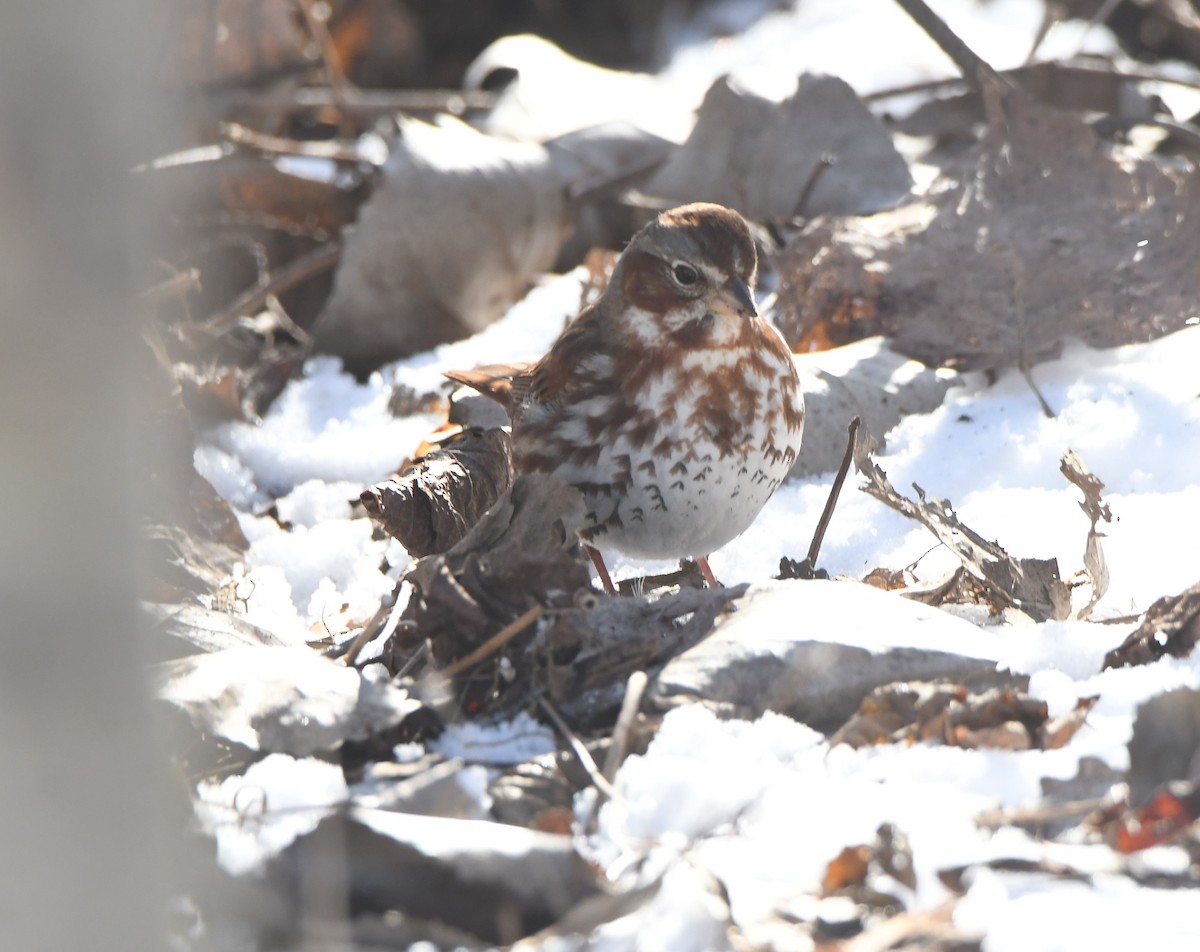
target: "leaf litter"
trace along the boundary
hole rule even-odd
[[[192,717],[199,736],[261,751],[264,776],[227,781],[242,807],[284,756],[337,758],[348,785],[342,803],[316,802],[317,824],[274,849],[253,889],[287,901],[261,906],[257,928],[292,936],[301,884],[316,871],[338,883],[356,942],[397,948],[426,937],[442,945],[614,940],[674,917],[694,947],[718,947],[732,927],[741,941],[868,939],[963,947],[979,940],[952,922],[942,885],[972,901],[971,875],[1085,877],[1084,871],[1053,860],[1051,839],[1020,841],[1039,858],[952,863],[946,841],[982,847],[982,801],[1038,799],[1047,773],[1074,774],[1082,748],[1121,763],[1108,723],[1154,689],[1089,672],[1097,698],[1059,670],[1023,668],[1011,611],[1002,645],[981,628],[923,606],[871,615],[859,607],[882,592],[841,581],[676,591],[677,578],[635,583],[635,597],[598,598],[573,542],[570,491],[526,480],[507,487],[505,467],[471,461],[472,435],[364,494],[408,551],[372,536],[392,600],[382,601],[374,639],[331,629],[314,649],[292,623],[260,627],[242,617],[275,591],[258,553],[271,513],[235,507],[247,560],[235,598],[215,599],[228,580],[209,568],[191,572],[212,615],[157,608],[182,649],[202,652],[162,666],[163,698]],[[1194,178],[1183,163],[1106,146],[1080,119],[984,81],[986,128],[974,154],[947,162],[942,183],[903,207],[864,218],[818,219],[790,235],[803,203],[763,205],[761,224],[787,247],[764,260],[779,288],[773,311],[795,344],[856,339],[883,332],[896,352],[962,368],[1037,370],[1052,410],[1082,412],[1053,357],[1068,337],[1106,346],[1155,336],[1184,325],[1195,264],[1179,255],[1194,227]],[[305,284],[280,285],[281,262],[308,254],[327,237],[263,234],[269,215],[317,192],[264,190],[236,244],[251,248],[256,289],[200,310],[221,319],[195,322],[196,281],[155,300],[171,329],[161,353],[202,428],[197,462],[222,484],[204,432],[218,420],[273,422],[273,395],[321,380],[319,363],[299,378],[313,325],[290,316],[326,303],[310,285],[302,308],[279,303]],[[1018,608],[1041,638],[1083,639],[1088,615],[1111,615],[1112,592],[1126,589],[1130,482],[1104,458],[1109,500],[1075,454],[1065,456],[1062,473],[1083,492],[1089,527],[1079,579],[1090,584],[1089,603],[1074,612],[1054,559],[1020,559],[969,526],[945,500],[900,497],[874,460],[860,460],[870,493],[933,531],[962,568],[930,598],[942,605],[969,597],[992,614]],[[458,725],[530,715],[558,723],[559,751],[520,766],[477,770],[430,751]],[[1156,798],[1107,823],[1067,824],[1054,839],[1127,847],[1139,822],[1153,843],[1182,843],[1195,801],[1171,767]],[[611,207],[642,190],[665,151],[649,138],[614,162],[582,160],[584,189],[614,223],[636,218],[637,209]],[[397,246],[368,239],[311,259],[366,295]],[[740,638],[763,631],[785,646],[775,657],[721,654],[698,661],[699,680],[679,678],[679,659],[712,646],[740,623]],[[1141,643],[1171,644],[1170,657],[1189,655],[1188,594],[1150,609]],[[428,773],[432,790],[458,786],[438,824],[417,809],[414,790],[382,810],[366,800]],[[758,527],[724,557],[751,566],[803,547],[802,532],[766,538]],[[850,575],[845,536],[865,504],[846,500],[835,509],[825,563]],[[552,257],[547,229],[536,262],[515,269],[487,309],[497,318]],[[940,641],[914,654],[876,644],[889,627],[939,632]],[[743,181],[813,196],[855,167],[848,161],[804,182]],[[500,287],[481,266],[483,292],[449,277],[434,292],[469,302]],[[804,723],[877,742],[873,760],[826,740]],[[360,201],[368,224],[390,201],[362,168]],[[915,590],[921,559],[880,565],[881,577]],[[971,377],[946,398],[968,411],[984,387]],[[795,681],[795,671],[829,674],[840,696]],[[895,400],[894,363],[863,362]],[[1136,884],[1194,885],[1186,874],[1160,878],[1125,870]],[[613,775],[595,768],[609,749],[634,751]],[[553,226],[557,241],[587,217],[576,205]],[[398,334],[433,334],[419,348],[450,335],[417,319]],[[963,765],[994,771],[991,784],[962,785]],[[348,341],[329,320],[316,328],[335,351]],[[297,480],[289,509],[316,524]],[[279,497],[252,465],[253,499]],[[396,274],[422,274],[419,240]],[[838,591],[841,607],[814,608],[813,592]],[[985,920],[1004,946],[1002,903]],[[446,240],[462,253],[468,227],[456,224]],[[780,491],[792,505],[809,485],[798,480]],[[1112,872],[1086,873],[1097,890],[1111,888]],[[688,144],[667,159],[688,172]],[[551,181],[540,158],[531,188]],[[393,379],[417,380],[420,358]],[[773,107],[755,96],[745,104],[766,116]],[[898,454],[915,442],[901,422]],[[440,350],[439,366],[470,366]],[[630,690],[640,673],[651,682],[645,694]],[[386,356],[358,347],[368,367]],[[425,409],[433,387],[412,392]],[[893,534],[877,506],[869,517]],[[354,275],[356,256],[374,257]],[[350,196],[327,192],[335,208]]]

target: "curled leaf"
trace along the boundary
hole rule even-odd
[[[405,473],[373,486],[362,493],[361,500],[368,512],[416,558],[445,551],[458,543],[512,483],[513,470],[511,440],[505,431],[499,428],[487,430],[467,429],[460,440],[444,448],[432,451]]]

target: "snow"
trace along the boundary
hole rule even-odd
[[[616,73],[579,61],[535,36],[503,37],[485,50],[468,71],[466,85],[477,85],[493,68],[517,68],[519,76],[504,92],[486,124],[495,135],[542,141],[583,127],[624,120],[672,141],[682,141],[691,129],[693,112],[714,80],[727,75],[740,87],[778,101],[794,92],[798,75],[811,73],[841,76],[862,96],[920,83],[958,77],[952,64],[897,4],[868,0],[806,0],[762,15],[762,3],[741,4],[754,9],[725,18],[725,28],[738,31],[714,40],[705,39],[703,31],[721,23],[718,18],[701,19],[677,32],[666,65],[658,75]],[[1045,10],[1040,0],[996,0],[982,5],[958,0],[934,0],[929,5],[983,58],[1001,70],[1025,64]],[[1080,54],[1117,54],[1116,41],[1104,27],[1087,30],[1071,22],[1052,29],[1038,49],[1037,61]],[[886,106],[896,111],[908,99],[887,99]]]
[[[457,757],[478,763],[501,765],[522,763],[556,751],[557,745],[553,732],[524,711],[511,720],[497,725],[480,724],[472,721],[449,725],[439,737],[430,743],[430,749],[447,757]]]
[[[321,820],[332,813],[332,807],[347,800],[349,792],[340,766],[311,758],[299,759],[283,754],[272,754],[248,768],[243,775],[227,777],[219,783],[201,781],[198,788],[197,814],[203,828],[216,838],[219,863],[231,875],[261,872],[265,861],[299,837],[315,830]]]
[[[1114,522],[1100,526],[1112,584],[1090,621],[1071,620],[978,630],[971,653],[1030,676],[1030,691],[1061,715],[1083,697],[1100,696],[1083,730],[1062,750],[1015,752],[926,747],[830,748],[825,737],[777,713],[752,721],[721,721],[699,705],[671,711],[645,754],[629,758],[615,778],[619,797],[600,806],[597,829],[581,846],[620,887],[663,879],[646,908],[600,927],[590,939],[597,950],[728,948],[725,920],[732,915],[749,946],[792,947],[778,913],[797,909],[811,919],[824,866],[846,846],[870,842],[881,822],[894,823],[912,842],[918,886],[909,908],[932,911],[951,898],[936,871],[999,857],[1058,858],[1095,873],[1092,885],[977,868],[953,914],[958,927],[983,933],[987,952],[1097,948],[1196,949],[1200,930],[1193,893],[1151,889],[1123,877],[1106,846],[1042,843],[1012,828],[993,833],[975,824],[980,812],[1039,801],[1042,777],[1072,778],[1083,755],[1123,770],[1136,705],[1175,686],[1200,687],[1200,656],[1101,673],[1102,658],[1132,627],[1102,620],[1136,613],[1197,581],[1196,539],[1200,537],[1200,325],[1159,340],[1100,352],[1069,343],[1061,358],[1035,366],[1032,377],[1056,415],[1047,419],[1021,374],[967,375],[937,410],[901,421],[876,460],[903,494],[916,482],[932,497],[950,499],[963,522],[1019,557],[1057,557],[1064,579],[1082,567],[1088,520],[1077,506],[1082,494],[1058,472],[1061,455],[1072,448],[1104,483]],[[500,322],[474,337],[395,364],[359,384],[331,358],[314,358],[259,423],[227,423],[200,436],[195,465],[234,507],[250,544],[240,588],[249,620],[298,642],[315,631],[340,639],[345,629],[324,625],[331,611],[369,617],[409,560],[397,544],[373,540],[369,522],[351,515],[350,503],[364,487],[389,475],[441,419],[428,413],[397,419],[387,409],[394,386],[435,392],[444,369],[539,357],[579,306],[582,269],[541,283]],[[663,80],[700,89],[724,70],[765,87],[805,70],[838,73],[863,93],[950,73],[944,59],[892,3],[815,0],[764,16],[735,38],[679,49]],[[275,754],[219,784],[200,783],[198,809],[229,872],[254,871],[268,854],[315,826],[324,809],[348,796],[337,766]],[[826,536],[820,563],[833,574],[858,578],[875,567],[912,567],[918,579],[934,579],[958,564],[924,529],[854,489],[852,475]],[[710,558],[724,583],[760,582],[777,573],[780,556],[803,557],[832,480],[829,474],[784,484],[749,531]],[[1001,67],[1022,62],[1041,16],[1041,3],[1025,0],[969,5],[946,1],[932,4],[977,51]],[[454,724],[430,747],[446,756],[489,765],[520,762],[556,749],[554,734],[524,713],[510,724]],[[888,643],[928,645],[931,615],[897,609],[886,618]],[[618,578],[662,569],[664,564],[616,558],[608,562]],[[834,606],[813,602],[806,611],[827,633],[839,630]],[[1081,30],[1054,30],[1049,53],[1078,45]],[[837,365],[838,354],[797,357],[806,368]],[[1100,28],[1088,33],[1089,48],[1108,49],[1109,34]],[[576,803],[580,820],[591,814],[594,790]],[[1166,851],[1138,862],[1178,863],[1178,854]],[[406,743],[396,759],[418,760],[422,748]],[[783,611],[763,631],[795,620]],[[716,895],[714,876],[728,897],[729,910]],[[898,596],[870,592],[883,606]]]
[[[650,936],[640,915],[603,925],[594,936],[598,948],[721,948],[723,913],[713,908],[710,877],[721,880],[740,930],[750,939],[782,941],[777,912],[816,892],[823,869],[845,846],[870,842],[880,823],[893,822],[912,842],[918,885],[912,908],[931,910],[950,899],[937,870],[1001,857],[1054,858],[1060,848],[1009,829],[991,834],[974,823],[985,810],[1035,803],[1044,777],[1071,778],[1082,756],[1097,756],[1117,770],[1128,767],[1127,745],[1137,704],[1176,686],[1200,687],[1200,657],[1100,673],[1103,655],[1120,642],[1131,626],[1064,620],[977,632],[965,652],[1031,676],[1030,691],[1061,715],[1083,697],[1100,695],[1084,729],[1062,750],[1013,752],[933,747],[833,748],[811,729],[772,712],[753,722],[722,722],[698,706],[671,711],[645,755],[628,759],[616,778],[621,800],[605,803],[587,849],[622,887],[666,876],[644,913],[665,916]],[[898,489],[917,481],[932,495],[951,498],[962,519],[1018,556],[1058,557],[1065,576],[1081,566],[1088,521],[1077,506],[1081,494],[1057,471],[1061,454],[1074,447],[1105,484],[1115,521],[1102,529],[1113,585],[1096,610],[1099,617],[1134,613],[1196,581],[1190,541],[1200,536],[1200,406],[1191,369],[1200,364],[1200,326],[1160,340],[1101,352],[1072,344],[1061,359],[1036,366],[1035,381],[1058,416],[1046,419],[1019,373],[1005,373],[994,383],[970,376],[935,412],[901,421],[878,460]],[[239,515],[252,544],[245,560],[256,585],[247,598],[250,620],[282,630],[319,618],[326,604],[351,600],[371,609],[393,583],[378,567],[382,547],[345,503],[359,485],[344,477],[352,469],[366,482],[386,474],[376,442],[386,433],[393,460],[406,455],[433,420],[392,421],[385,411],[388,380],[431,386],[440,367],[533,357],[561,326],[564,305],[579,298],[577,273],[539,288],[505,320],[479,337],[390,368],[362,385],[351,385],[334,362],[315,360],[252,437],[223,430],[214,439],[245,454],[234,459],[267,484],[287,490],[275,508],[290,532],[265,516]],[[1157,948],[1184,948],[1197,939],[1192,896],[1139,886],[1117,875],[1107,847],[1090,846],[1069,861],[1102,870],[1091,887],[1038,875],[975,870],[954,915],[957,926],[986,932],[989,951],[1120,946],[1151,928]],[[857,576],[878,565],[896,568],[914,562],[919,576],[931,579],[954,563],[924,531],[851,486],[836,510],[820,561],[833,572]],[[830,483],[828,475],[784,485],[749,531],[711,559],[725,582],[763,581],[776,571],[780,555],[802,555]],[[492,765],[521,762],[556,749],[554,733],[524,714],[511,724],[453,724],[431,748],[446,756]],[[956,618],[865,587],[863,597],[887,643],[954,649]],[[221,861],[229,870],[251,869],[318,812],[286,813],[288,826],[217,826]],[[814,598],[805,621],[847,643],[870,645],[861,627],[838,626],[845,610]],[[292,800],[270,802],[318,808],[337,793],[298,774]],[[239,785],[274,790],[274,783],[248,773],[200,796],[229,808]],[[795,625],[795,606],[784,602],[774,622],[757,614],[759,638]],[[263,465],[258,447],[292,445],[291,464]],[[329,428],[345,430],[323,449],[308,441]],[[616,573],[627,576],[648,567],[617,558]],[[537,332],[533,304],[543,305],[544,333]],[[582,795],[578,813],[586,816],[592,800]],[[354,459],[325,458],[336,447]],[[407,559],[394,554],[392,576]]]

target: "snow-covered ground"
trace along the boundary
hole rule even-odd
[[[1034,367],[1033,376],[1056,416],[1048,419],[1019,373],[1007,372],[994,382],[968,374],[936,411],[901,421],[877,460],[901,493],[915,481],[932,496],[951,499],[964,522],[1017,557],[1057,557],[1064,578],[1081,568],[1088,522],[1079,508],[1080,493],[1059,472],[1059,458],[1072,448],[1104,483],[1114,522],[1101,528],[1112,583],[1091,620],[1030,624],[1001,631],[1000,666],[1031,675],[1030,690],[1058,715],[1091,694],[1101,698],[1078,735],[1063,750],[1014,752],[932,747],[830,748],[825,737],[779,714],[723,723],[698,706],[669,713],[646,755],[628,759],[615,781],[621,797],[600,807],[597,831],[581,846],[622,886],[666,873],[649,916],[609,923],[595,937],[597,948],[686,950],[728,947],[722,912],[711,903],[713,875],[722,883],[742,933],[752,947],[792,948],[780,912],[810,919],[824,866],[845,847],[871,841],[881,822],[894,823],[912,842],[918,879],[909,909],[934,910],[950,897],[936,870],[1000,857],[1050,858],[1094,875],[1090,886],[1040,875],[977,870],[953,914],[956,925],[985,933],[989,952],[1065,949],[1200,949],[1196,893],[1150,889],[1119,875],[1116,855],[1102,844],[1041,842],[1011,828],[992,834],[974,822],[981,811],[1036,802],[1042,777],[1071,778],[1085,753],[1122,770],[1137,704],[1175,686],[1200,687],[1200,657],[1100,673],[1101,658],[1133,627],[1102,620],[1139,613],[1160,596],[1178,593],[1200,577],[1200,325],[1157,341],[1101,352],[1070,344],[1060,359]],[[335,638],[371,615],[409,559],[397,543],[372,541],[369,522],[351,518],[350,503],[362,488],[389,475],[439,420],[425,414],[397,420],[387,412],[393,385],[426,392],[440,386],[440,370],[539,356],[578,308],[581,273],[544,281],[501,322],[475,337],[384,369],[360,386],[330,358],[315,358],[258,425],[231,422],[203,436],[196,466],[234,506],[251,546],[245,560],[247,618],[297,644],[330,632]],[[801,3],[809,14],[775,13],[724,45],[681,51],[669,69],[674,75],[775,63],[840,73],[862,91],[947,71],[923,35],[884,41],[842,8],[865,4]],[[924,529],[848,486],[826,537],[820,564],[833,574],[860,578],[873,568],[914,566],[916,576],[932,580],[957,563]],[[780,556],[803,556],[832,479],[829,474],[784,484],[749,530],[710,560],[725,583],[765,581],[777,572]],[[1033,0],[998,0],[949,18],[969,42],[1001,65],[1023,58],[1041,12]],[[252,768],[255,789],[286,788],[288,806],[329,804],[346,793],[335,775],[276,754]],[[1179,870],[1188,862],[1181,849],[1158,848],[1136,859],[1148,869]],[[205,803],[232,803],[241,786],[234,777],[201,790]],[[241,842],[222,846],[232,869],[253,868]],[[488,748],[487,737],[450,738],[458,755]],[[662,567],[616,559],[614,575],[631,575]],[[901,16],[892,4],[872,3],[873,13]],[[920,60],[883,72],[883,64],[914,55]],[[263,512],[273,502],[289,531]],[[803,22],[803,47],[787,42]],[[527,746],[536,726],[515,731]],[[591,807],[586,793],[577,806],[582,817]],[[823,16],[831,25],[813,40]]]
[[[670,870],[652,909],[676,931],[627,947],[705,949],[720,934],[698,866],[722,880],[748,939],[783,941],[775,913],[816,890],[823,866],[846,846],[870,841],[880,822],[895,823],[913,843],[918,879],[914,908],[932,909],[949,897],[934,871],[997,857],[1052,858],[1096,874],[1092,888],[1039,876],[979,872],[955,914],[956,924],[988,933],[987,949],[1122,948],[1153,934],[1157,948],[1190,948],[1200,937],[1194,894],[1141,888],[1116,875],[1115,857],[1104,845],[1046,845],[1010,829],[994,836],[976,826],[974,817],[987,809],[1037,802],[1041,777],[1071,778],[1084,754],[1124,770],[1136,705],[1174,686],[1200,687],[1200,657],[1100,673],[1101,659],[1132,627],[1070,620],[1004,630],[1000,666],[1031,675],[1031,692],[1061,715],[1083,696],[1101,697],[1080,734],[1062,750],[1014,752],[941,748],[834,748],[808,728],[773,713],[754,723],[719,721],[699,708],[671,712],[646,755],[629,760],[616,779],[624,799],[601,807],[599,829],[587,846],[621,882]],[[1114,516],[1104,539],[1112,586],[1095,611],[1098,619],[1140,612],[1159,596],[1178,592],[1196,580],[1200,524],[1200,405],[1194,368],[1200,365],[1199,325],[1154,342],[1099,352],[1072,345],[1062,359],[1036,367],[1036,382],[1058,416],[1047,419],[1018,372],[1003,375],[994,385],[970,377],[932,414],[907,418],[888,436],[888,452],[877,459],[898,488],[915,481],[932,494],[951,498],[964,521],[1017,556],[1058,557],[1064,577],[1081,567],[1088,522],[1057,466],[1064,451],[1074,448],[1103,481]],[[358,386],[332,360],[314,360],[259,426],[224,425],[196,452],[200,468],[236,503],[247,537],[248,618],[296,642],[325,633],[327,607],[349,602],[351,619],[368,617],[391,584],[379,567],[389,556],[394,576],[408,559],[398,545],[372,542],[367,521],[350,519],[349,501],[362,486],[387,475],[435,421],[426,417],[392,421],[385,408],[391,380],[431,385],[439,368],[532,356],[551,339],[579,294],[579,275],[568,275],[537,290],[504,321],[478,337],[386,370]],[[840,501],[820,561],[830,572],[859,578],[876,565],[896,569],[912,563],[921,578],[934,578],[954,562],[925,530],[852,488]],[[802,555],[828,490],[827,475],[784,484],[748,532],[712,558],[714,569],[726,583],[769,580],[782,555]],[[1187,864],[1182,850],[1160,849],[1140,862],[1172,869]],[[251,510],[276,493],[290,532]],[[270,759],[291,771],[279,783],[298,801],[294,768],[278,755]],[[204,794],[232,799],[239,785],[228,780]],[[508,744],[498,743],[480,759],[505,763]],[[616,560],[619,575],[660,567]],[[323,785],[312,790],[311,806],[329,801]],[[619,923],[609,927],[614,948],[623,948]],[[255,775],[254,786],[270,789],[270,779]]]

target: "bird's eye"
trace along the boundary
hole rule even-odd
[[[695,284],[699,278],[697,271],[692,267],[684,263],[679,263],[674,266],[673,273],[676,281],[683,286],[690,286]]]

